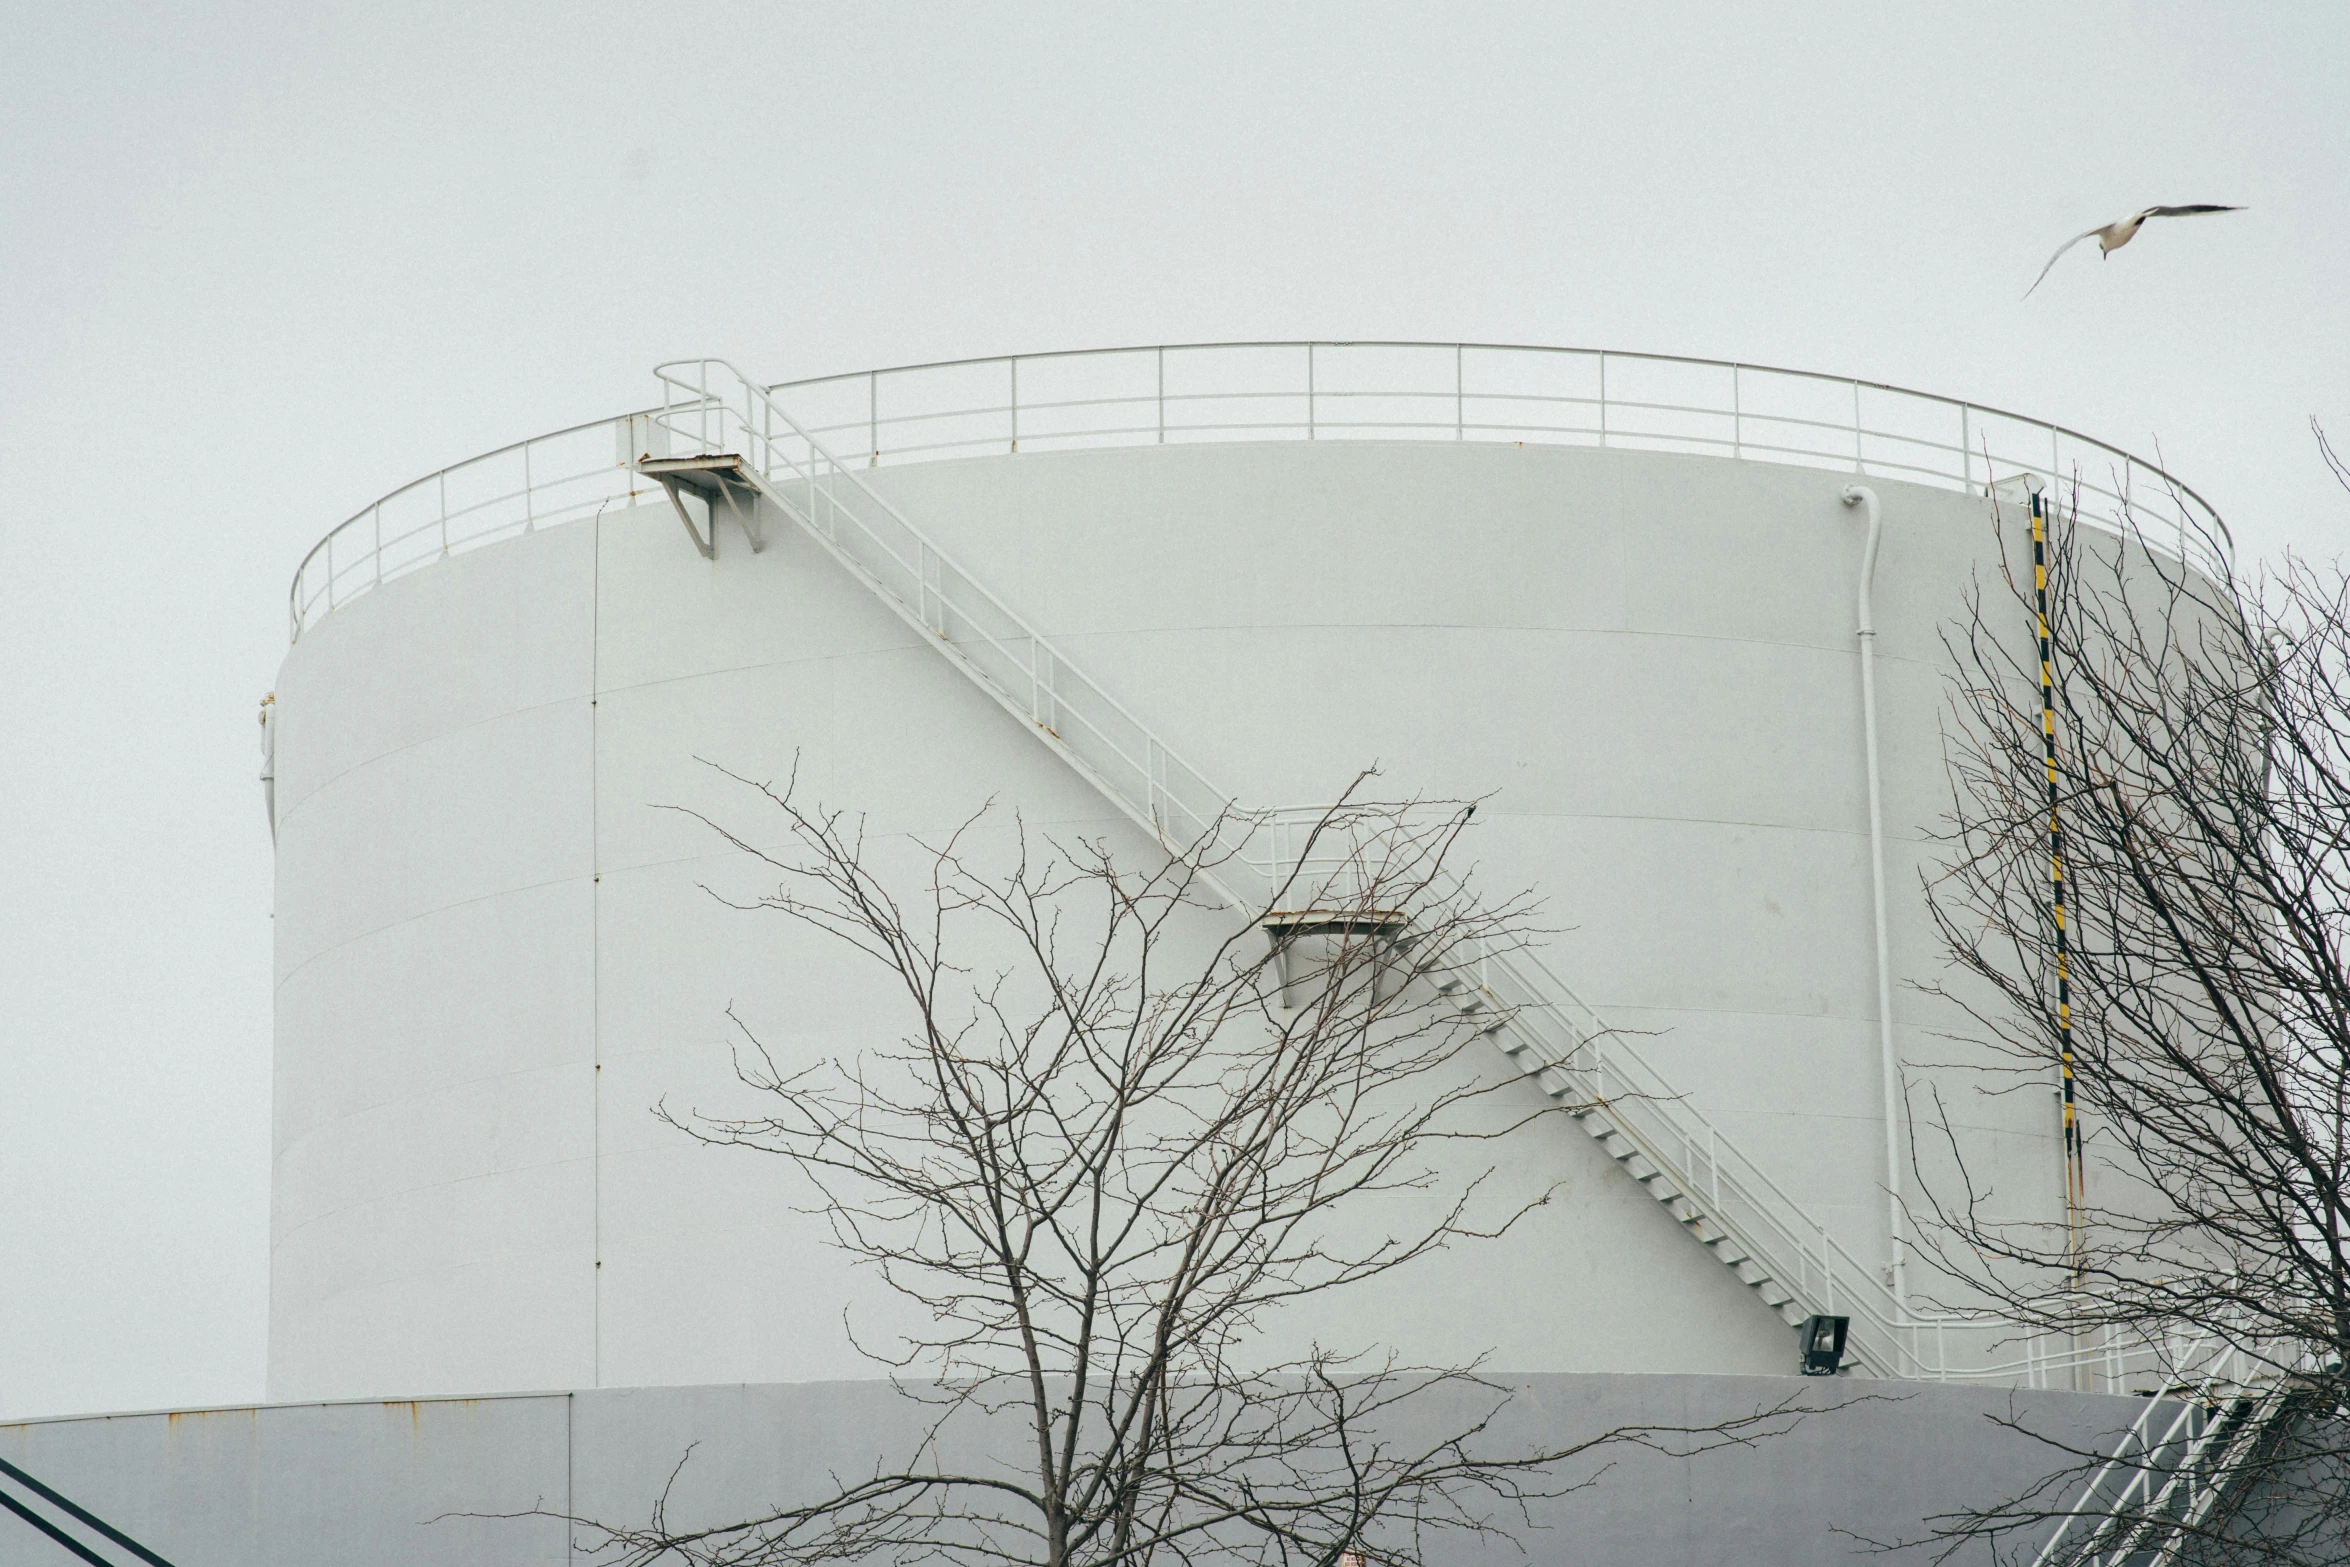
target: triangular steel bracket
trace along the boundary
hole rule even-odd
[[[717,539],[716,520],[721,499],[741,526],[755,554],[765,549],[765,539],[757,516],[758,489],[739,453],[716,453],[682,457],[640,457],[634,465],[637,471],[661,483],[681,521],[700,554],[706,559],[715,559]],[[707,536],[683,503],[683,492],[691,492],[703,501],[709,516]]]
[[[1257,922],[1269,939],[1275,979],[1282,1008],[1290,1011],[1297,1003],[1292,989],[1302,977],[1293,972],[1292,949],[1301,938],[1318,936],[1347,938],[1368,937],[1381,942],[1383,950],[1374,961],[1374,984],[1381,985],[1400,946],[1400,940],[1410,921],[1402,910],[1370,909],[1303,909],[1270,911]]]

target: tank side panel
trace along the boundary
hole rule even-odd
[[[289,1397],[538,1388],[593,1380],[592,529],[573,528],[522,539],[402,578],[324,621],[290,654],[280,680],[277,968],[270,1389]]]

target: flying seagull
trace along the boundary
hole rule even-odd
[[[2101,258],[2129,243],[2147,219],[2154,217],[2190,216],[2246,210],[2238,206],[2207,204],[2150,207],[2130,217],[2088,230],[2066,241],[2055,253],[2024,297],[2028,298],[2067,251],[2082,241],[2094,237],[2100,242]]]

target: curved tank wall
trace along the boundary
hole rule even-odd
[[[677,804],[745,822],[745,805],[697,757],[761,778],[798,766],[811,794],[868,816],[877,840],[939,831],[993,798],[1044,830],[1082,829],[1146,854],[1143,837],[797,532],[776,519],[756,556],[732,533],[706,562],[657,491],[640,504],[466,554],[384,585],[311,628],[287,659],[277,691],[277,1041],[270,1396],[279,1399],[873,1376],[842,1330],[843,1305],[880,1306],[768,1161],[696,1147],[649,1115],[655,1101],[714,1103],[726,1090],[729,1003],[787,1054],[834,1054],[895,1025],[871,978],[786,928],[720,907],[702,884],[742,886],[741,870]],[[1863,522],[1837,499],[1846,475],[1666,453],[1471,444],[1265,442],[986,457],[874,472],[880,489],[1210,777],[1254,804],[1323,799],[1374,760],[1395,789],[1485,797],[1474,849],[1487,877],[1544,896],[1553,967],[1621,1027],[1856,1254],[1888,1253],[1854,598]],[[1513,1155],[1513,1176],[1560,1193],[1505,1241],[1454,1252],[1442,1277],[1361,1300],[1357,1334],[1516,1371],[1787,1372],[1791,1332],[1568,1122]],[[1886,535],[1876,583],[1880,715],[1896,974],[1935,965],[1916,873],[1941,810],[1942,625],[1994,541],[1982,498],[1880,480]],[[2007,1203],[2043,1218],[2062,1212],[2054,1106],[2020,1095],[1956,1102]],[[1897,1037],[1910,1063],[1948,1057],[1925,998],[1896,990]]]

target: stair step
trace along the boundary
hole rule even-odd
[[[1808,1314],[1805,1306],[1760,1263],[1716,1225],[1668,1174],[1650,1161],[1607,1115],[1596,1107],[1577,1113],[1577,1121],[1615,1159],[1703,1243],[1790,1326],[1800,1326]]]

